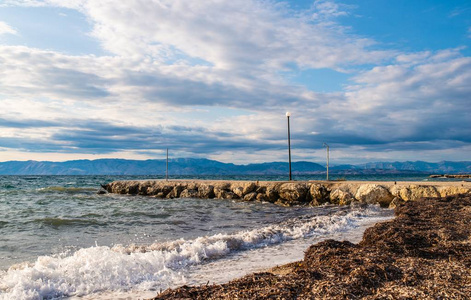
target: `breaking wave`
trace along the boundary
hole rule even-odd
[[[41,219],[37,219],[33,220],[34,223],[38,223],[49,226],[55,227],[55,228],[63,226],[81,226],[100,225],[104,225],[93,219],[77,219],[55,218],[43,218]]]
[[[51,187],[40,188],[39,187],[38,192],[45,193],[65,193],[69,194],[86,193],[90,193],[95,192],[98,190],[95,188],[77,187],[73,187],[53,186],[49,186]]]
[[[25,263],[13,266],[7,271],[0,273],[0,299],[52,299],[70,296],[84,296],[97,293],[120,291],[142,291],[157,290],[185,283],[185,270],[192,266],[219,259],[234,253],[281,243],[291,240],[309,238],[315,236],[328,236],[341,231],[355,230],[364,222],[380,221],[386,219],[381,213],[379,207],[357,208],[323,216],[299,217],[263,227],[229,234],[217,234],[189,240],[182,239],[165,242],[159,242],[149,245],[138,245],[83,248],[71,254],[63,254],[55,256],[42,256],[32,263]]]

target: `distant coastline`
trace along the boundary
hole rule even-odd
[[[161,175],[165,175],[167,162],[163,159],[139,160],[113,159],[98,159],[96,160],[76,160],[60,162],[42,161],[14,161],[0,162],[0,175]],[[449,160],[435,163],[419,161],[407,162],[380,162],[361,164],[336,165],[331,163],[329,172],[333,179],[349,175],[399,175],[403,174],[428,176],[432,174],[471,174],[471,161],[454,162]],[[226,176],[249,175],[280,176],[288,174],[289,167],[287,162],[275,162],[257,163],[240,165],[201,158],[177,158],[169,160],[169,176],[193,176],[216,175]],[[318,163],[303,161],[292,162],[293,175],[315,175],[319,176],[326,173],[326,169],[323,163]]]
[[[445,174],[437,175],[436,174],[428,176],[431,178],[471,178],[471,174]]]

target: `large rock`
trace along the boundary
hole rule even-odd
[[[448,186],[446,187],[442,187],[438,189],[439,194],[443,197],[449,196],[452,195],[462,194],[471,193],[471,189],[463,186]]]
[[[210,199],[215,197],[214,190],[214,186],[206,184],[200,184],[198,190],[199,199],[200,198]]]
[[[310,192],[311,199],[312,199],[310,204],[313,206],[322,205],[322,204],[330,202],[330,191],[325,186],[321,184],[313,183],[310,188],[309,192]]]
[[[374,184],[362,184],[358,189],[354,197],[361,202],[365,203],[374,204],[379,203],[382,207],[387,207],[394,197],[389,191],[388,189],[380,185]]]
[[[268,184],[266,188],[266,192],[265,193],[267,201],[274,203],[280,198],[279,191],[281,184],[277,183],[273,184]]]
[[[399,206],[404,205],[406,202],[402,199],[398,197],[394,197],[394,198],[390,203],[388,207],[388,208],[393,209],[394,209]]]
[[[232,192],[240,198],[243,198],[244,197],[243,188],[242,186],[234,186],[236,187],[232,187]]]
[[[397,188],[399,192],[393,192],[395,195],[406,201],[415,200],[417,200],[423,197],[440,197],[440,194],[434,186],[429,186],[412,185],[408,186],[404,186]]]
[[[268,196],[267,198],[266,194],[262,193],[258,194],[257,193],[256,200],[262,202],[267,202],[268,200]]]
[[[139,189],[138,194],[141,195],[148,195],[148,190],[152,183],[149,181],[144,181],[139,184]]]
[[[232,192],[238,196],[238,197],[243,199],[245,195],[246,195],[256,190],[257,185],[253,182],[236,182],[231,185]]]
[[[244,183],[243,190],[243,194],[246,195],[249,193],[250,193],[256,190],[257,186],[255,183],[256,182],[249,182],[245,184]]]
[[[186,189],[182,191],[180,195],[180,198],[197,198],[198,196],[198,191],[194,189]]]
[[[166,196],[166,198],[173,199],[171,198],[176,198],[180,197],[181,192],[186,189],[186,186],[179,184],[178,184],[173,187],[173,188]]]
[[[118,181],[107,185],[107,191],[109,192],[121,194],[131,194],[131,195],[140,193],[139,192],[139,182],[137,181]]]
[[[226,196],[227,192],[231,192],[232,194],[231,187],[231,183],[229,182],[215,182],[213,186],[214,186],[213,191],[215,195],[216,198],[221,199],[225,199],[225,194]]]
[[[252,201],[256,200],[257,194],[256,192],[253,192],[246,194],[243,199],[245,201]]]
[[[281,199],[286,200],[285,202],[289,202],[287,203],[294,202],[292,203],[297,202],[302,203],[306,202],[308,193],[309,190],[307,185],[304,183],[285,183],[280,186],[280,188],[278,192]]]
[[[239,199],[239,197],[231,191],[222,190],[218,190],[215,196],[218,199]]]
[[[330,202],[334,204],[343,205],[349,205],[353,200],[354,202],[354,196],[348,191],[343,190],[339,188],[337,188],[330,192]]]

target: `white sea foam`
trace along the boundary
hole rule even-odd
[[[189,267],[224,257],[232,253],[314,236],[327,236],[358,227],[363,222],[372,218],[385,219],[379,215],[379,209],[375,207],[350,211],[345,211],[326,216],[304,217],[288,220],[279,224],[270,225],[260,228],[228,234],[219,234],[188,240],[180,240],[143,246],[94,247],[81,249],[68,256],[43,256],[38,258],[36,262],[12,267],[7,271],[0,274],[0,299],[52,299],[67,296],[84,296],[96,293],[157,290],[186,283],[183,275]]]

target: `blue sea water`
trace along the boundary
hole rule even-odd
[[[225,281],[244,274],[279,264],[300,259],[309,244],[328,238],[359,240],[364,229],[371,224],[392,218],[392,211],[374,206],[364,207],[297,207],[287,208],[265,203],[210,199],[159,199],[147,197],[108,194],[97,195],[100,185],[114,180],[131,179],[149,179],[149,176],[0,176],[0,299],[52,299],[82,297],[90,299],[127,298],[130,292],[133,298],[154,294],[159,290],[183,284],[196,284]],[[201,179],[225,179],[256,180],[251,176],[198,178]],[[256,176],[257,180],[278,180],[287,178]],[[403,176],[403,180],[427,180],[423,177]],[[319,179],[298,176],[298,180]]]

